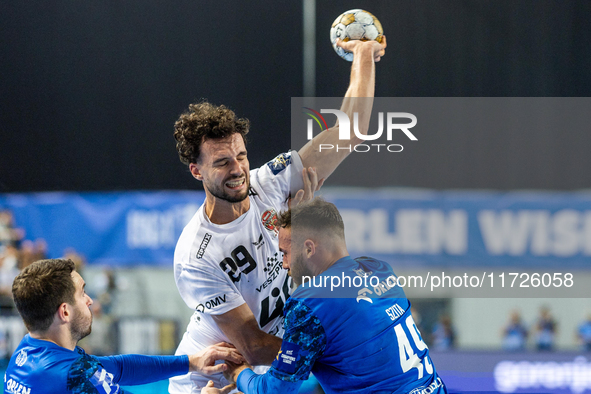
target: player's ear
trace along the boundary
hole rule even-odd
[[[203,180],[198,164],[194,163],[190,163],[189,165],[189,169],[194,178],[201,181]]]
[[[304,252],[307,258],[310,258],[315,254],[316,250],[314,242],[310,239],[307,239],[304,243]]]
[[[59,320],[65,322],[69,321],[72,315],[72,311],[70,305],[66,303],[62,303],[58,308],[57,312],[56,313]]]

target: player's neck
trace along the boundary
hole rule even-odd
[[[333,265],[339,260],[344,257],[349,256],[349,254],[346,247],[335,246],[334,248],[328,249],[320,249],[317,256],[315,256],[314,261],[310,266],[315,267],[314,277],[321,274],[328,269]]]
[[[350,256],[347,250],[345,249],[339,249],[333,253],[329,259],[327,259],[327,264],[322,268],[324,268],[322,272],[326,271],[328,269],[333,265],[339,260],[344,257]]]
[[[250,197],[248,197],[242,201],[237,203],[232,203],[215,197],[206,191],[205,213],[212,223],[220,225],[229,223],[237,219],[248,211],[250,207]]]
[[[51,326],[47,331],[43,332],[29,332],[30,336],[35,339],[51,342],[59,346],[73,351],[78,343],[72,337],[69,331],[66,327],[62,328],[58,328]]]

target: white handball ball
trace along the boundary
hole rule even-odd
[[[333,23],[330,32],[330,39],[335,52],[342,58],[348,61],[353,61],[353,53],[346,51],[342,48],[337,46],[336,42],[339,37],[342,41],[357,40],[365,41],[374,40],[381,43],[383,38],[383,29],[381,24],[377,18],[372,14],[362,9],[352,9],[338,16]]]

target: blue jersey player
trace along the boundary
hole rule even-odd
[[[89,393],[114,394],[124,393],[118,385],[133,385],[149,383],[192,371],[215,373],[226,370],[227,364],[214,364],[219,358],[241,363],[243,359],[231,345],[222,343],[206,348],[197,354],[178,356],[158,356],[124,355],[105,357],[96,357],[86,354],[84,350],[77,346],[77,342],[91,333],[92,317],[90,307],[93,301],[85,292],[83,279],[74,269],[74,263],[70,260],[57,259],[37,261],[26,268],[14,279],[12,290],[16,306],[29,332],[21,342],[9,362],[4,379],[4,394]]]
[[[343,221],[335,205],[317,198],[308,203],[300,204],[280,216],[279,246],[284,255],[283,265],[289,272],[298,287],[285,305],[285,331],[281,349],[270,370],[265,375],[257,375],[245,364],[231,366],[225,373],[229,380],[236,381],[239,390],[246,394],[259,393],[296,393],[304,380],[313,372],[326,393],[401,393],[424,394],[447,393],[444,383],[437,374],[426,347],[410,313],[410,304],[403,291],[396,283],[396,277],[387,263],[365,257],[354,259],[349,256],[345,245]]]

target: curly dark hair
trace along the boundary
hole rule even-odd
[[[185,164],[195,163],[199,160],[201,144],[208,139],[221,139],[230,136],[235,133],[240,133],[246,145],[246,135],[249,131],[249,120],[244,118],[237,118],[233,111],[223,105],[217,106],[205,101],[189,105],[189,111],[182,114],[175,123],[174,128],[175,128],[174,135],[176,142],[176,148],[181,161]]]
[[[15,304],[28,330],[34,332],[44,332],[51,326],[56,312],[62,303],[75,304],[75,287],[71,274],[75,269],[74,261],[63,259],[52,259],[50,260],[40,260],[23,269],[19,275],[15,278],[12,287],[12,292]]]

